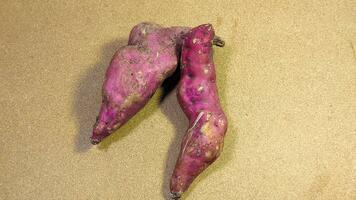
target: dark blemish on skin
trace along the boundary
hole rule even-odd
[[[199,149],[197,149],[196,154],[197,157],[200,157],[201,155],[201,150]]]

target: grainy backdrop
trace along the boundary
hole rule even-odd
[[[184,25],[194,26],[210,22],[215,26],[217,34],[226,40],[226,48],[215,48],[215,60],[217,65],[219,90],[230,124],[223,153],[219,160],[198,178],[185,196],[185,200],[223,200],[330,199],[351,200],[356,199],[356,2],[352,0],[322,1],[243,0],[225,1],[208,0],[200,1],[135,1],[131,0],[101,1],[34,1],[2,0],[0,6],[0,127],[1,131],[0,148],[0,199],[118,199],[122,200],[165,199],[168,191],[168,180],[178,153],[181,138],[187,127],[187,120],[178,105],[174,89],[169,93],[162,89],[156,93],[149,105],[125,126],[98,146],[91,147],[88,138],[100,105],[100,90],[105,70],[115,50],[126,43],[130,29],[136,24],[143,21],[153,21],[167,26]]]

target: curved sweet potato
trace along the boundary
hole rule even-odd
[[[223,147],[223,141],[227,128],[227,119],[220,105],[216,83],[216,78],[215,69],[213,61],[213,54],[212,45],[213,43],[219,46],[223,46],[224,42],[215,36],[213,28],[210,24],[205,24],[192,29],[186,35],[183,44],[181,56],[181,78],[177,92],[179,102],[184,112],[189,119],[189,127],[182,141],[180,154],[178,159],[171,179],[170,188],[173,199],[178,199],[184,191],[186,191],[195,178],[205,169],[217,159],[221,152]]]
[[[125,123],[143,107],[161,84],[163,80],[175,71],[178,62],[179,52],[182,41],[182,36],[190,29],[185,27],[177,27],[165,28],[153,23],[142,23],[135,26],[132,30],[130,34],[128,45],[119,49],[115,54],[106,72],[105,80],[102,89],[103,99],[99,115],[93,129],[91,140],[92,144],[97,144]]]

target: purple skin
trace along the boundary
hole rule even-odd
[[[142,23],[135,26],[132,30],[130,34],[128,45],[119,49],[115,54],[106,72],[105,80],[102,89],[103,96],[102,103],[99,115],[93,129],[91,140],[92,144],[97,144],[124,124],[143,107],[161,84],[163,80],[174,72],[177,66],[179,53],[182,42],[182,36],[188,32],[190,28],[182,27],[178,27],[164,28],[156,24],[150,23]]]
[[[215,36],[213,28],[211,24],[205,24],[192,29],[187,34],[183,42],[181,58],[181,79],[178,88],[178,100],[185,114],[189,119],[189,127],[183,139],[181,146],[181,151],[171,178],[170,186],[171,194],[173,199],[179,199],[182,193],[186,191],[195,178],[205,169],[216,160],[223,148],[223,141],[227,128],[227,119],[220,105],[216,83],[216,78],[215,69],[213,61],[213,53],[212,44],[219,46],[223,46],[224,42]]]

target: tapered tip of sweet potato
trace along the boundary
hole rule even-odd
[[[101,126],[100,127],[101,123],[97,123],[95,127],[94,128],[92,135],[90,138],[90,140],[91,144],[95,145],[101,142],[103,139],[109,135],[108,131],[107,131],[106,127]]]
[[[170,192],[170,194],[171,200],[179,200],[181,197],[182,193],[180,192]]]
[[[99,143],[105,138],[110,135],[110,133],[107,128],[107,127],[103,125],[103,124],[99,122],[100,123],[96,123],[96,125],[93,130],[92,136],[90,138],[91,143],[94,145],[98,144]]]
[[[215,45],[219,47],[224,47],[225,45],[225,41],[223,40],[218,36],[214,36],[213,41],[213,45]]]

